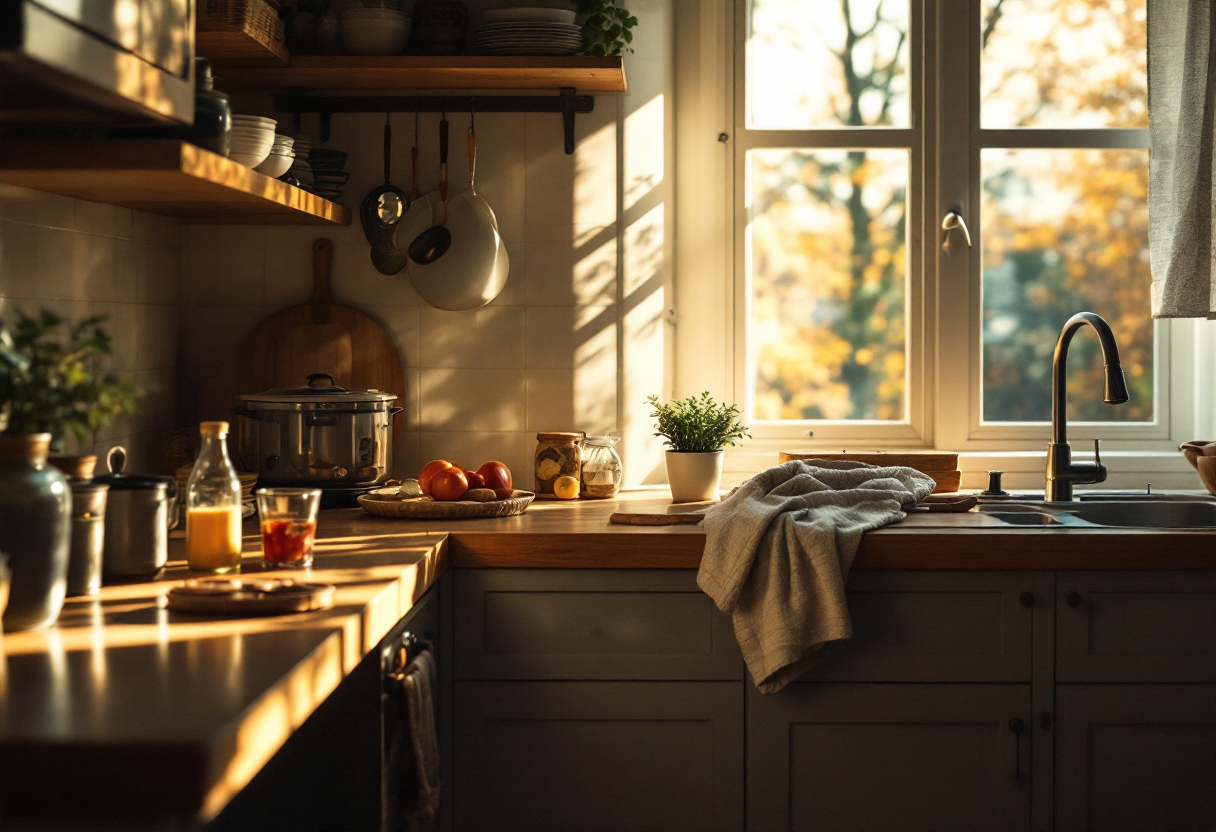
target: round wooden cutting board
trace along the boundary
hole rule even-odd
[[[394,407],[405,407],[405,381],[397,345],[383,327],[358,310],[333,303],[330,286],[333,246],[329,239],[321,238],[313,242],[314,290],[311,302],[275,313],[259,324],[241,344],[233,374],[234,394],[263,392],[272,389],[302,387],[310,373],[329,373],[338,385],[353,389],[383,391],[397,395]],[[393,419],[394,438],[399,436],[405,420],[400,417]]]

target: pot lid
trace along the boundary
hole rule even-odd
[[[124,471],[127,454],[126,448],[120,446],[113,446],[107,456],[107,461],[111,474],[93,477],[93,483],[108,485],[111,491],[132,490],[148,490],[166,488],[170,486],[177,487],[173,477],[149,474],[140,474],[128,473]]]
[[[337,385],[332,375],[321,373],[314,373],[307,377],[307,385],[303,387],[271,390],[256,394],[246,394],[237,397],[245,402],[287,403],[302,402],[390,402],[396,399],[397,395],[377,390],[356,390],[344,388]]]

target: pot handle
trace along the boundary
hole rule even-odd
[[[405,408],[401,407],[394,407],[390,408],[388,412],[390,416],[390,423],[394,420],[396,416],[404,412]]]
[[[315,383],[316,380],[324,379],[328,379],[328,387],[336,387],[336,380],[331,374],[325,373],[311,373],[306,378],[309,387],[320,387],[323,386]]]
[[[259,411],[246,408],[236,408],[232,412],[238,416],[242,416],[256,420],[259,420]]]
[[[107,464],[111,474],[118,475],[122,473],[124,468],[127,457],[127,451],[123,446],[117,445],[111,448],[107,455]]]
[[[173,530],[178,526],[181,519],[179,515],[178,508],[181,497],[180,488],[175,484],[172,490],[169,498],[167,514],[167,530]]]

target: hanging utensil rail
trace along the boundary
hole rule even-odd
[[[336,113],[446,112],[468,112],[471,108],[481,113],[562,113],[566,155],[574,153],[574,118],[576,114],[587,114],[594,110],[594,96],[578,95],[574,88],[562,87],[558,96],[315,96],[296,91],[275,97],[276,111],[292,113],[294,134],[300,132],[300,118],[303,113],[316,113],[320,115],[320,142],[329,140],[331,116]]]

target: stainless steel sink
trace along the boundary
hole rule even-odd
[[[1146,495],[1138,498],[1101,499],[1068,503],[1051,503],[1039,501],[1026,501],[980,504],[978,510],[994,519],[1012,526],[1031,527],[1051,526],[1085,528],[1216,529],[1216,500],[1199,497],[1165,496],[1155,499]]]

